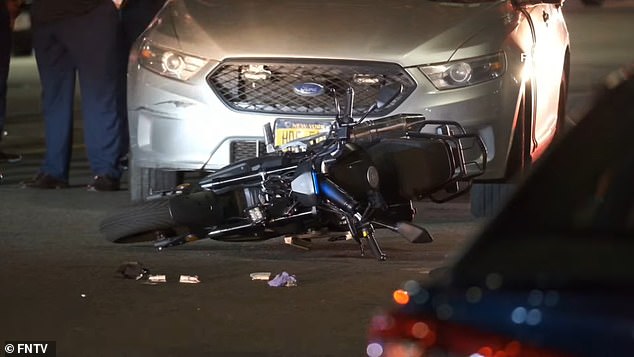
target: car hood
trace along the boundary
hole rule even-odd
[[[495,27],[508,9],[508,2],[434,2],[427,0],[407,0],[373,1],[349,0],[345,1],[283,0],[268,1],[238,0],[227,1],[215,0],[179,0],[168,3],[154,25],[156,31],[149,31],[146,35],[155,40],[188,53],[219,61],[227,58],[244,57],[275,57],[357,59],[394,62],[405,66],[448,61],[458,48],[485,28]]]

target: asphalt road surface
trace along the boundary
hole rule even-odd
[[[202,241],[160,252],[146,244],[116,245],[104,241],[97,231],[98,222],[109,212],[128,203],[128,191],[110,193],[87,192],[84,187],[90,180],[90,171],[85,159],[80,119],[77,123],[70,189],[47,191],[21,189],[19,183],[35,174],[43,154],[43,129],[39,106],[39,86],[33,58],[14,58],[9,89],[9,115],[4,150],[24,153],[23,162],[1,167],[6,179],[0,186],[0,343],[19,340],[56,342],[57,356],[365,356],[365,329],[372,314],[382,307],[389,306],[391,292],[410,279],[423,280],[437,268],[447,266],[486,222],[473,220],[468,211],[467,197],[442,205],[425,202],[419,203],[417,221],[429,229],[435,239],[434,243],[415,245],[391,234],[381,234],[380,242],[390,258],[385,262],[378,262],[370,257],[361,257],[355,242],[314,241],[310,251],[284,245],[280,240],[252,243],[228,243]],[[569,0],[568,20],[573,52],[569,117],[571,123],[580,120],[594,89],[604,75],[632,59],[634,42],[632,27],[634,8],[623,2],[610,2],[603,8],[584,8]],[[142,280],[124,279],[115,270],[127,261],[141,262],[154,274],[165,274],[168,282],[151,285]],[[290,273],[296,276],[297,287],[273,288],[248,276],[252,272]],[[177,283],[181,274],[199,276],[199,284]]]

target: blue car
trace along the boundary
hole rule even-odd
[[[630,66],[611,77],[604,93],[597,96],[596,104],[570,133],[557,143],[500,212],[449,268],[436,270],[427,281],[409,281],[393,294],[397,306],[372,318],[366,352],[368,356],[459,356],[470,357],[573,356],[634,356],[634,155],[631,137],[634,130],[634,108],[630,103],[634,95],[634,66]]]

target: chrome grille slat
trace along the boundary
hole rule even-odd
[[[335,116],[336,110],[330,89],[334,89],[341,104],[346,90],[351,85],[355,91],[354,115],[363,114],[376,100],[379,88],[383,85],[398,83],[404,85],[404,91],[397,99],[373,115],[380,116],[389,113],[411,94],[416,85],[413,80],[401,66],[392,63],[347,61],[290,60],[286,61],[274,60],[226,60],[217,66],[207,78],[209,85],[223,102],[234,110],[274,114]],[[293,91],[294,84],[311,82],[320,84],[326,88],[326,93],[318,96],[300,96]],[[249,66],[261,66],[269,78],[257,80],[246,79],[244,73]],[[354,78],[369,79],[370,83],[363,84]]]

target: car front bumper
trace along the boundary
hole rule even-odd
[[[278,118],[286,118],[331,120],[332,117],[305,116],[240,112],[230,108],[220,101],[203,76],[186,83],[165,78],[139,66],[131,66],[128,81],[128,113],[130,129],[132,161],[138,167],[185,171],[201,169],[216,170],[225,166],[235,159],[235,145],[250,143],[255,150],[262,147],[258,142],[263,142],[263,124],[272,123]],[[499,179],[504,177],[522,85],[521,80],[512,74],[518,71],[509,71],[500,78],[472,86],[453,90],[438,91],[416,67],[406,69],[416,83],[416,88],[390,115],[403,113],[424,115],[427,119],[457,121],[470,133],[478,133],[486,144],[488,161],[486,173],[480,179]],[[212,69],[207,68],[205,74]]]

